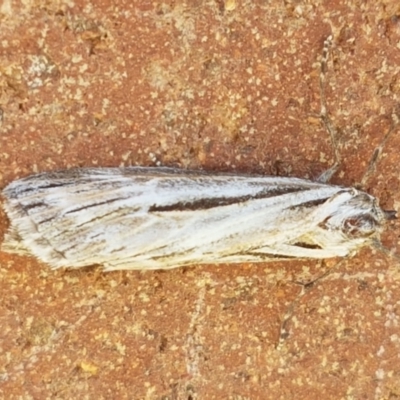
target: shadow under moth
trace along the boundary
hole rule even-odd
[[[379,236],[387,220],[395,216],[395,212],[382,210],[373,196],[359,190],[294,178],[218,174],[157,167],[130,167],[126,168],[85,168],[38,174],[12,182],[3,191],[5,209],[11,223],[2,246],[3,251],[23,254],[30,253],[53,268],[68,267],[75,268],[99,264],[107,270],[134,269],[167,269],[191,264],[261,262],[291,258],[309,258],[320,259],[346,255],[374,242],[379,244]],[[324,76],[322,68],[321,77],[321,117],[331,135],[332,143],[336,143],[336,134],[327,115],[323,91]],[[328,39],[325,44],[322,66],[327,58]],[[336,165],[340,159],[335,146]],[[335,170],[335,165],[326,176],[330,176]]]

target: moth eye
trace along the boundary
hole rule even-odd
[[[377,222],[374,218],[367,214],[362,215],[358,217],[347,218],[345,221],[344,219],[342,230],[346,235],[354,237],[367,237],[373,235],[377,230]]]

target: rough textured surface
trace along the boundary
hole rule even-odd
[[[0,187],[12,180],[39,171],[81,166],[165,165],[221,171],[238,171],[315,178],[332,164],[332,147],[319,119],[318,63],[324,39],[331,33],[335,36],[329,66],[327,95],[330,113],[341,134],[343,163],[332,182],[350,186],[360,181],[370,158],[391,124],[393,113],[399,114],[400,78],[400,8],[397,0],[372,2],[345,1],[315,2],[228,0],[178,2],[118,1],[4,1],[0,7],[0,115]],[[302,288],[294,282],[307,282],[338,262],[330,259],[324,263],[298,261],[271,264],[191,267],[165,272],[121,272],[104,274],[98,269],[54,271],[28,257],[12,257],[1,253],[0,350],[0,396],[9,399],[210,399],[400,399],[400,286],[399,261],[369,249],[338,265],[328,277],[299,299],[288,325],[289,336],[278,345],[280,323],[290,305]],[[384,209],[399,209],[400,128],[395,129],[365,189],[379,198]],[[399,225],[396,221],[390,224],[382,240],[387,248],[396,249]],[[3,212],[0,224],[3,234],[8,224]]]

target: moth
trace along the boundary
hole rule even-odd
[[[159,167],[130,167],[124,168],[84,168],[37,174],[12,182],[3,191],[5,209],[11,224],[2,247],[4,251],[23,254],[30,253],[53,268],[68,267],[77,268],[97,264],[103,265],[106,270],[137,269],[167,269],[191,264],[261,262],[292,258],[312,258],[316,259],[344,256],[378,240],[386,221],[393,218],[396,213],[380,209],[376,198],[360,190],[294,178],[218,174]]]

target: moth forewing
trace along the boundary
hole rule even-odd
[[[378,238],[385,221],[385,214],[372,196],[356,190],[299,179],[240,175],[216,174],[167,168],[150,168],[134,167],[125,169],[109,168],[69,170],[34,175],[11,183],[3,192],[5,199],[5,209],[10,220],[10,230],[1,249],[9,252],[30,253],[54,268],[65,267],[81,267],[101,263],[107,270],[122,269],[162,269],[194,264],[215,263],[259,262],[290,258],[325,258],[343,256],[365,245],[373,238]]]

